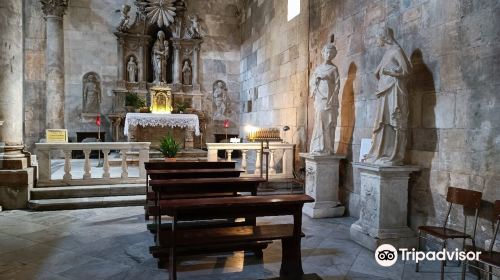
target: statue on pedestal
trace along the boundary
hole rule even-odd
[[[83,112],[88,113],[100,113],[101,93],[99,83],[95,75],[91,73],[84,76],[83,99]]]
[[[214,87],[213,96],[216,108],[214,114],[213,119],[216,120],[222,120],[226,119],[225,115],[226,111],[227,95],[227,90],[226,86],[224,82],[219,80],[215,82]]]
[[[166,67],[166,62],[169,56],[169,52],[168,41],[165,40],[165,35],[163,31],[159,31],[157,35],[157,39],[154,44],[152,50],[152,59],[154,79],[154,83],[164,82],[164,74]]]
[[[382,59],[375,72],[375,75],[378,80],[377,90],[375,94],[377,98],[377,112],[375,118],[372,139],[372,146],[369,152],[365,157],[363,162],[392,166],[397,165],[403,165],[407,141],[407,132],[409,112],[408,101],[408,93],[406,85],[406,79],[411,70],[411,65],[406,55],[395,39],[394,34],[392,29],[386,28],[379,37],[378,42],[380,47],[384,47],[386,51]]]
[[[135,61],[133,56],[131,56],[129,61],[127,65],[128,79],[129,82],[134,83],[138,81],[136,79],[138,67],[137,69],[137,64]]]
[[[191,82],[192,70],[188,60],[187,59],[184,63],[182,71],[183,75],[183,79],[182,80],[184,85],[191,85]]]
[[[334,150],[335,132],[339,105],[338,96],[340,85],[340,81],[337,67],[332,63],[332,59],[336,56],[337,52],[334,42],[334,35],[332,34],[330,42],[325,45],[322,50],[323,62],[314,71],[310,80],[310,94],[314,101],[314,106],[315,110],[313,131],[309,151],[311,154],[326,155],[334,154]]]

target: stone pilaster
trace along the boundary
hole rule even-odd
[[[63,19],[64,14],[67,8],[67,0],[41,0],[42,6],[46,21],[46,34],[47,38],[46,55],[46,92],[47,96],[46,109],[46,128],[61,129],[65,128],[64,121],[65,84],[64,73],[64,42]]]
[[[174,60],[173,79],[173,84],[181,84],[181,69],[182,65],[181,60],[181,47],[180,43],[178,39],[174,39],[173,41],[174,55]]]
[[[0,69],[0,122],[3,122],[0,126],[0,205],[7,209],[25,208],[29,197],[29,190],[33,185],[34,174],[30,164],[30,154],[23,152],[24,145],[23,138],[23,63],[23,1],[15,0],[1,0],[0,5],[0,49]]]
[[[201,42],[196,42],[193,49],[193,60],[192,65],[193,63],[192,76],[192,81],[193,89],[195,89],[195,90],[200,88],[199,79],[199,58],[200,46]]]

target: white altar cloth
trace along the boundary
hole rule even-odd
[[[130,126],[135,126],[139,125],[144,127],[149,126],[174,127],[187,128],[194,130],[196,136],[200,136],[199,124],[199,120],[197,114],[163,114],[141,113],[127,113],[126,115],[124,129],[124,135],[127,136],[128,132]]]

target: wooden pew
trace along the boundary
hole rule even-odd
[[[269,196],[253,196],[187,199],[162,201],[160,205],[162,211],[173,218],[170,231],[161,227],[161,220],[157,225],[157,231],[159,235],[156,241],[157,248],[167,248],[169,252],[169,272],[171,280],[176,280],[177,259],[178,253],[188,254],[190,248],[198,248],[206,246],[225,246],[230,248],[232,244],[239,246],[246,243],[277,240],[282,240],[282,263],[280,271],[280,277],[296,277],[303,274],[300,247],[301,239],[304,235],[301,230],[302,218],[302,208],[304,203],[314,202],[314,199],[306,195],[273,195]],[[244,217],[280,216],[281,215],[292,215],[294,219],[294,224],[249,225],[221,227],[212,227],[193,229],[179,227],[179,222],[189,220],[199,220],[222,219]]]
[[[145,215],[145,219],[149,221],[148,209],[148,205],[154,198],[154,193],[149,191],[149,183],[150,179],[188,178],[219,177],[238,177],[242,171],[235,169],[237,163],[230,161],[182,161],[178,162],[144,162],[146,171],[146,186],[145,190],[146,196]],[[200,169],[206,170],[201,172]],[[217,172],[213,170],[217,168]],[[199,170],[194,172],[191,170]]]

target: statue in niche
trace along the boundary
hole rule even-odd
[[[403,50],[395,39],[393,30],[389,28],[385,28],[378,39],[379,46],[385,48],[386,51],[380,63],[376,68],[375,75],[378,80],[377,90],[375,94],[377,98],[377,111],[374,122],[374,126],[372,136],[372,146],[369,152],[362,161],[364,162],[392,166],[403,165],[406,148],[409,111],[408,100],[408,93],[406,85],[406,79],[411,71],[411,64]]]
[[[199,19],[197,15],[193,15],[192,17],[188,15],[188,18],[191,23],[191,24],[187,29],[185,34],[185,38],[188,39],[201,39],[204,34],[205,36],[205,32],[202,29]]]
[[[90,73],[85,75],[83,80],[83,112],[88,113],[100,113],[101,92],[98,78],[94,74]]]
[[[168,59],[169,55],[169,49],[168,42],[165,38],[165,35],[163,31],[159,31],[157,34],[157,39],[154,44],[152,50],[152,59],[154,79],[153,83],[165,82],[164,75],[166,68],[166,63]]]
[[[190,65],[189,64],[189,60],[186,60],[184,63],[182,71],[183,75],[183,84],[186,85],[191,85],[192,70]]]
[[[130,5],[125,5],[127,4],[123,5],[121,11],[120,10],[121,14],[120,22],[117,28],[118,31],[121,32],[125,32],[129,29],[129,25],[130,17],[128,14],[129,13],[131,8]]]
[[[227,118],[225,116],[226,112],[226,106],[228,98],[227,95],[227,89],[226,84],[222,81],[219,80],[214,83],[214,87],[213,94],[214,102],[216,107],[213,118],[215,120],[223,120]]]
[[[133,83],[137,82],[137,78],[136,80],[137,75],[137,71],[138,69],[136,61],[135,63],[135,58],[132,56],[131,56],[127,65],[128,79],[129,82]]]
[[[316,67],[310,79],[310,94],[314,101],[314,106],[315,110],[313,131],[309,151],[312,154],[326,155],[330,154],[334,154],[334,150],[335,132],[339,106],[338,97],[340,86],[340,81],[337,67],[331,62],[338,53],[334,44],[334,35],[331,35],[330,42],[324,45],[322,51],[323,63]]]

